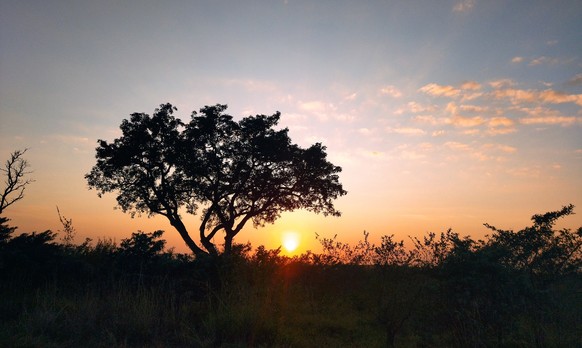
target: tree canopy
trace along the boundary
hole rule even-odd
[[[169,103],[160,105],[153,114],[135,113],[121,123],[122,136],[110,143],[100,139],[96,151],[97,163],[86,176],[89,187],[97,190],[99,195],[109,192],[117,193],[117,203],[122,210],[131,214],[163,215],[180,234],[190,249],[197,255],[209,254],[218,255],[218,249],[213,239],[218,233],[224,233],[224,253],[231,253],[233,239],[250,220],[257,227],[274,222],[282,212],[302,209],[326,215],[339,216],[340,212],[334,208],[334,200],[347,193],[339,181],[340,168],[327,161],[326,147],[319,142],[305,149],[292,143],[286,128],[276,129],[281,114],[248,116],[238,121],[224,112],[228,106],[219,104],[201,108],[199,113],[192,112],[190,123],[185,123],[172,115],[177,109]],[[180,217],[183,212],[202,215],[197,243]]]

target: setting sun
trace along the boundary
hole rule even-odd
[[[292,252],[296,250],[299,245],[299,243],[300,237],[298,233],[294,231],[288,231],[284,233],[283,232],[282,240],[282,244],[284,248],[287,252]]]

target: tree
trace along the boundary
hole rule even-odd
[[[234,238],[250,220],[256,227],[275,222],[282,212],[301,209],[338,217],[341,213],[334,208],[333,201],[346,193],[339,181],[340,168],[327,161],[326,148],[319,142],[305,149],[291,143],[287,129],[275,130],[281,114],[248,116],[237,122],[225,112],[227,105],[206,106],[193,114],[188,125],[172,115],[177,109],[170,104],[161,104],[152,116],[142,113],[135,113],[121,123],[122,136],[111,143],[100,139],[96,152],[97,163],[86,176],[90,188],[95,188],[100,196],[107,192],[117,192],[117,203],[124,212],[165,216],[196,255],[219,255],[213,239],[219,232],[224,233],[224,253],[231,254]],[[184,210],[188,213],[202,215],[197,237],[200,245],[193,240],[180,215]]]
[[[555,230],[554,226],[559,218],[574,214],[574,206],[570,204],[559,210],[535,215],[531,218],[533,225],[516,232],[512,230],[502,230],[488,224],[484,225],[494,232],[486,246],[494,252],[501,262],[517,270],[526,271],[531,274],[549,276],[556,276],[571,273],[578,273],[582,271],[582,226],[574,231],[567,229]]]
[[[26,176],[32,172],[27,171],[29,164],[23,157],[28,149],[23,150],[17,150],[11,153],[10,157],[6,162],[4,168],[0,168],[0,170],[5,177],[4,182],[4,189],[0,191],[0,214],[2,214],[5,208],[6,208],[20,200],[24,197],[24,192],[27,186],[35,180],[31,179],[27,179]]]

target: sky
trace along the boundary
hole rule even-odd
[[[178,108],[177,117],[188,122],[191,112],[207,105],[228,104],[228,113],[239,119],[248,115],[282,113],[280,127],[288,127],[292,141],[305,147],[320,141],[326,146],[329,160],[343,168],[340,179],[349,194],[335,201],[342,217],[325,217],[307,212],[286,213],[273,225],[246,228],[234,241],[278,248],[284,235],[294,231],[301,237],[297,251],[318,250],[315,234],[355,244],[367,230],[373,242],[389,234],[400,239],[448,230],[480,239],[487,233],[484,222],[506,230],[527,227],[533,214],[557,210],[571,202],[578,214],[566,218],[559,227],[579,228],[582,222],[582,2],[537,0],[365,1],[66,1],[0,0],[0,159],[4,162],[12,151],[24,148],[35,182],[26,187],[25,198],[3,212],[21,232],[62,230],[56,208],[74,223],[77,243],[87,238],[122,240],[136,231],[166,230],[164,237],[177,252],[188,252],[177,233],[163,218],[132,217],[115,209],[115,194],[99,198],[94,190],[89,190],[84,177],[94,164],[97,139],[112,141],[120,135],[119,124],[133,112],[152,113],[159,104],[169,102]],[[199,216],[183,216],[192,231],[198,229]]]

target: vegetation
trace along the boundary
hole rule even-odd
[[[100,195],[109,192],[116,192],[118,204],[124,212],[136,213],[159,214],[167,218],[195,254],[217,256],[219,251],[212,241],[219,231],[224,233],[224,253],[231,253],[234,238],[250,220],[257,226],[274,222],[282,212],[303,209],[317,213],[339,216],[339,212],[334,208],[333,201],[346,193],[339,181],[340,168],[327,161],[325,147],[317,143],[305,149],[291,143],[287,129],[275,130],[281,114],[249,116],[235,122],[231,116],[224,113],[226,105],[205,106],[199,113],[193,112],[191,120],[187,125],[172,115],[176,108],[169,104],[162,104],[151,117],[142,113],[135,113],[121,124],[122,136],[111,143],[101,140],[97,149],[97,163],[86,177],[90,187],[97,189]],[[192,238],[179,213],[182,208],[193,215],[200,209],[202,218],[199,228],[199,246]]]
[[[25,347],[313,347],[321,346],[352,347],[579,347],[582,328],[582,227],[576,230],[554,228],[557,220],[574,212],[571,205],[557,211],[533,216],[531,226],[518,231],[501,230],[489,225],[492,235],[477,241],[450,231],[412,240],[408,246],[385,235],[378,246],[370,242],[368,234],[355,246],[317,236],[324,249],[321,254],[309,252],[292,258],[281,255],[280,250],[252,249],[250,245],[233,244],[231,253],[213,259],[177,254],[165,248],[162,231],[147,233],[138,231],[118,245],[109,240],[89,241],[76,245],[50,231],[17,235],[6,219],[1,220],[0,268],[0,346]],[[71,220],[61,216],[65,236],[74,232]]]
[[[24,193],[27,186],[35,180],[26,177],[30,174],[28,162],[23,157],[27,150],[27,149],[24,150],[17,150],[11,153],[10,157],[6,162],[4,168],[0,168],[4,181],[4,188],[0,192],[0,215],[8,207],[24,198]]]

